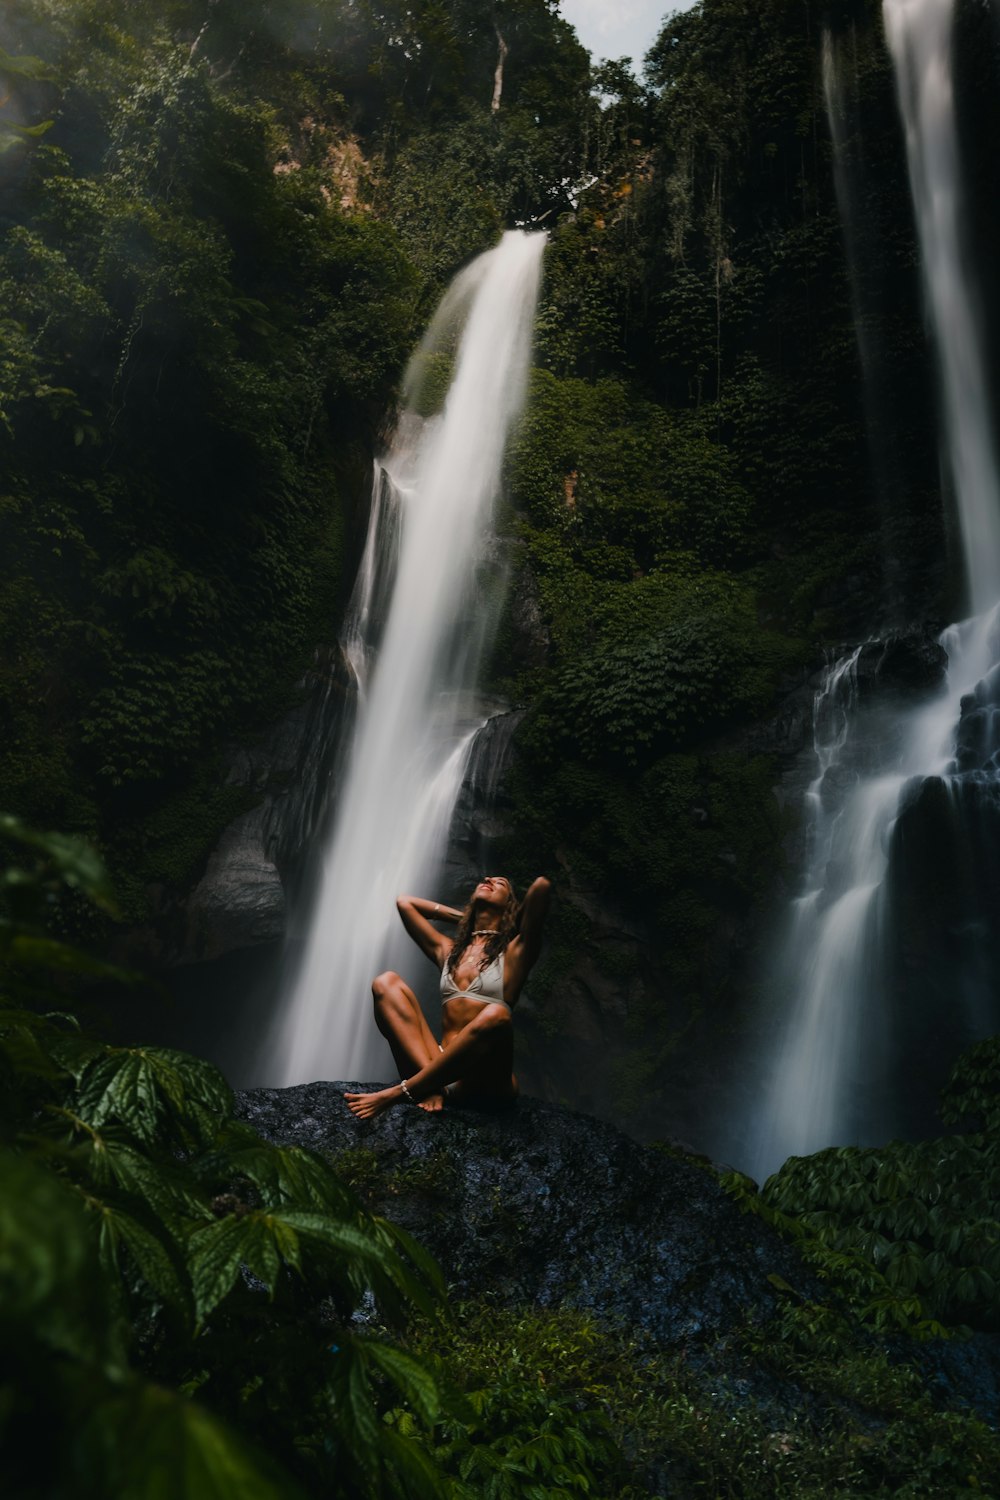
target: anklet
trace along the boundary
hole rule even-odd
[[[405,1080],[401,1079],[400,1082],[400,1086],[406,1098],[411,1104],[415,1104],[415,1101],[410,1093]]]

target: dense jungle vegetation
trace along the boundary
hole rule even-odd
[[[503,632],[493,686],[533,710],[521,738],[510,863],[519,872],[560,861],[578,886],[625,905],[650,931],[657,991],[635,1022],[660,1040],[622,1062],[638,1088],[700,1010],[735,994],[732,964],[715,973],[710,953],[732,943],[780,876],[783,855],[766,742],[749,754],[744,731],[826,648],[870,620],[870,601],[931,615],[941,608],[941,519],[913,236],[891,83],[874,0],[833,6],[828,21],[855,49],[855,123],[884,169],[870,185],[866,219],[879,244],[879,329],[895,486],[880,493],[867,449],[856,343],[817,67],[820,22],[803,0],[717,0],[664,26],[642,86],[621,61],[595,67],[548,0],[408,5],[264,0],[254,5],[13,0],[4,13],[8,87],[2,207],[3,375],[2,805],[32,821],[90,835],[107,856],[128,920],[148,918],[151,891],[189,888],[221,828],[247,804],[244,790],[222,785],[220,747],[276,718],[319,643],[331,638],[352,572],[369,454],[386,419],[405,356],[454,270],[514,222],[550,232],[531,402],[510,462],[510,539],[542,621],[533,642]],[[587,938],[567,901],[553,965]],[[979,57],[988,8],[970,4],[967,19]],[[506,48],[498,108],[493,108],[499,31]]]
[[[784,826],[773,799],[774,744],[761,729],[778,698],[841,641],[883,622],[948,619],[956,594],[934,442],[933,400],[902,144],[876,0],[711,0],[665,23],[641,82],[622,61],[594,64],[549,0],[166,0],[8,0],[0,26],[0,735],[0,808],[8,809],[0,1065],[4,1096],[0,1414],[13,1494],[268,1496],[293,1494],[563,1496],[988,1493],[1000,1466],[994,1433],[970,1414],[934,1409],[915,1370],[885,1356],[871,1329],[906,1340],[996,1328],[996,1056],[976,1053],[957,1074],[951,1107],[966,1123],[942,1144],[833,1155],[787,1168],[761,1196],[735,1178],[729,1189],[799,1242],[829,1283],[830,1298],[745,1333],[737,1356],[794,1372],[808,1394],[801,1426],[779,1442],[750,1404],[719,1406],[688,1370],[644,1358],[586,1319],[475,1308],[442,1332],[438,1272],[316,1158],[266,1146],[233,1119],[228,1085],[207,1064],[156,1049],[114,1048],[78,1032],[70,1014],[81,983],[115,976],[60,940],[99,941],[113,921],[145,922],[153,889],[186,890],[247,793],[221,783],[226,746],[263,729],[290,703],[317,644],[329,642],[352,578],[370,454],[391,412],[404,360],[454,271],[514,223],[550,232],[530,400],[510,455],[505,531],[533,634],[512,607],[502,626],[490,686],[528,711],[519,738],[508,852],[514,874],[559,867],[566,878],[539,990],[589,942],[582,896],[616,905],[645,926],[657,985],[637,1007],[614,1081],[650,1096],[676,1039],[709,1004],[726,1016],[740,998],[740,976],[718,950],[746,943],[782,875]],[[851,288],[834,188],[818,61],[825,25],[849,58],[849,119],[877,167],[862,183],[868,282]],[[966,145],[974,177],[986,189],[998,130],[997,33],[987,0],[964,0],[958,11]],[[882,351],[868,395],[884,418],[870,447],[851,296]],[[980,243],[1000,243],[995,193],[977,194]],[[379,1310],[363,1335],[348,1316],[370,1290]],[[40,1450],[27,1420],[42,1405],[51,1436]],[[850,1419],[823,1414],[831,1394],[855,1402]],[[956,1190],[942,1207],[935,1179],[944,1170]]]
[[[234,1115],[231,1089],[213,1066],[163,1047],[111,1046],[80,1031],[66,984],[98,977],[128,985],[131,977],[51,936],[53,907],[68,901],[114,910],[105,870],[83,840],[35,833],[6,816],[0,924],[0,1430],[7,1494],[47,1500],[70,1494],[131,1500],[293,1500],[297,1496],[489,1500],[634,1500],[669,1495],[720,1497],[991,1494],[1000,1478],[1000,1436],[974,1412],[933,1398],[920,1358],[925,1342],[996,1330],[1000,1242],[992,1216],[1000,1183],[1000,1048],[984,1043],[956,1069],[945,1107],[964,1133],[916,1147],[830,1152],[788,1165],[759,1196],[747,1179],[722,1180],[743,1206],[791,1237],[815,1276],[809,1295],[772,1275],[784,1303],[768,1323],[752,1319],[696,1358],[683,1348],[669,1355],[593,1314],[496,1304],[485,1286],[478,1298],[449,1308],[440,1271],[413,1240],[364,1205],[379,1189],[436,1199],[433,1152],[400,1182],[378,1182],[363,1144],[339,1158],[267,1143]],[[763,1404],[747,1392],[749,1371],[773,1391]]]

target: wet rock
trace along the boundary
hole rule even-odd
[[[476,738],[452,816],[447,850],[442,869],[440,889],[458,904],[464,904],[470,889],[497,861],[497,847],[507,830],[510,803],[505,791],[504,779],[511,762],[514,737],[524,717],[524,711],[512,710],[501,700],[477,699],[477,717],[486,717],[486,722]]]
[[[268,818],[270,809],[266,803],[242,816],[227,828],[209,860],[207,870],[186,903],[187,929],[181,962],[213,960],[236,949],[258,945],[282,937],[285,924],[285,895],[279,871],[268,851]]]
[[[239,950],[273,942],[285,935],[290,892],[295,887],[314,835],[325,816],[332,791],[340,722],[353,706],[351,682],[337,647],[318,650],[313,667],[302,684],[303,698],[254,743],[233,748],[225,782],[259,795],[259,803],[227,826],[211,853],[204,873],[192,891],[177,903],[171,930],[161,944],[160,960],[174,966],[210,961]]]
[[[982,770],[996,774],[1000,758],[1000,665],[997,665],[978,683],[972,693],[961,699],[960,717],[956,738],[956,768],[962,772]]]
[[[270,1141],[303,1145],[358,1164],[358,1153],[370,1153],[377,1208],[415,1234],[440,1262],[455,1298],[487,1291],[506,1302],[584,1309],[645,1334],[665,1348],[719,1337],[753,1310],[766,1314],[774,1307],[773,1273],[806,1290],[810,1281],[792,1250],[759,1220],[743,1213],[721,1188],[705,1161],[679,1150],[639,1146],[611,1125],[523,1096],[512,1111],[497,1115],[453,1109],[436,1116],[400,1106],[371,1122],[355,1122],[341,1099],[343,1089],[374,1086],[316,1083],[283,1090],[258,1089],[238,1095],[238,1111]]]
[[[509,663],[514,669],[536,670],[544,666],[548,659],[551,647],[550,636],[541,605],[536,580],[526,560],[527,550],[523,542],[515,542],[509,549],[513,573],[506,604],[505,641]]]
[[[896,701],[928,696],[943,685],[948,662],[947,654],[934,635],[917,631],[890,636],[866,643],[861,649],[856,667],[859,693],[862,698],[869,692],[892,695]]]

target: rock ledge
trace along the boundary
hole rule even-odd
[[[774,1305],[773,1273],[805,1290],[810,1279],[793,1252],[759,1220],[742,1212],[723,1190],[706,1162],[679,1149],[638,1145],[610,1125],[526,1096],[503,1115],[452,1109],[435,1116],[401,1105],[372,1122],[356,1123],[341,1098],[344,1090],[376,1087],[329,1082],[238,1094],[238,1112],[269,1140],[322,1151],[371,1184],[375,1207],[416,1235],[439,1261],[455,1298],[488,1292],[506,1303],[571,1307],[596,1313],[668,1347],[718,1338],[752,1310],[765,1315]]]

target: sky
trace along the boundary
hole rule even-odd
[[[573,25],[581,42],[596,59],[627,56],[633,59],[637,73],[641,70],[643,57],[657,36],[664,18],[677,12],[692,9],[697,0],[561,0],[560,9],[562,16]]]

